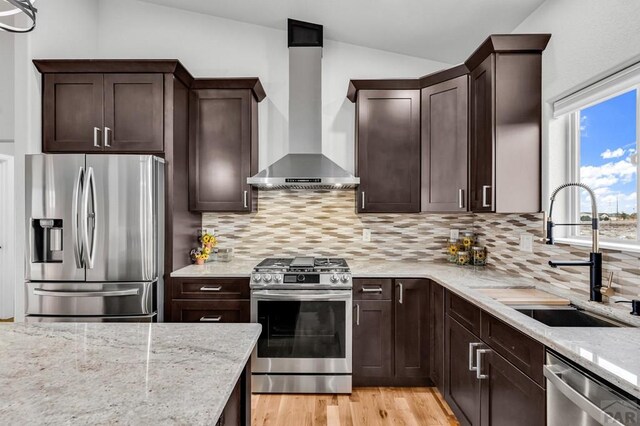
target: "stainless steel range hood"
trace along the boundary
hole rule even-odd
[[[248,184],[264,189],[299,188],[354,188],[360,183],[359,179],[322,154],[322,103],[321,92],[322,26],[293,20],[289,21],[289,153],[256,175],[247,179]]]

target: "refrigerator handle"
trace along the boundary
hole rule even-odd
[[[86,264],[88,269],[93,269],[94,266],[97,230],[96,199],[96,193],[94,172],[92,167],[89,167],[87,173],[86,186],[87,188],[83,191],[82,202],[82,209],[81,224]],[[88,222],[90,213],[88,204],[90,191],[92,196],[92,206],[93,210],[92,217],[93,219],[92,240],[90,244],[89,237]]]
[[[78,207],[80,194],[83,190],[84,186],[83,182],[84,180],[84,167],[79,167],[78,173],[73,190],[72,207],[72,233],[74,256],[77,268],[79,269],[84,267],[82,259],[83,253],[79,237],[78,216]]]

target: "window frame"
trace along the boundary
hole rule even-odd
[[[600,237],[600,247],[627,251],[640,252],[640,208],[640,160],[638,156],[640,151],[640,83],[633,83],[613,93],[608,93],[570,113],[567,122],[568,128],[568,169],[570,181],[580,182],[580,114],[582,110],[601,103],[625,93],[636,91],[636,169],[636,240],[629,240],[614,238],[606,238]],[[581,189],[572,187],[569,197],[569,207],[566,211],[565,223],[578,223],[580,218],[580,197]],[[591,245],[591,237],[580,235],[580,226],[569,226],[563,239],[558,237],[557,241],[582,246]]]

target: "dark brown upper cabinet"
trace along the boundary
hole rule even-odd
[[[357,199],[357,211],[361,213],[376,212],[408,213],[420,211],[420,90],[363,90],[358,94],[357,107],[356,141],[357,149],[357,173],[361,179]]]
[[[473,212],[498,212],[502,213],[537,212],[541,210],[541,177],[542,63],[541,55],[551,36],[547,34],[532,35],[491,36],[465,63],[471,72],[470,77],[470,205]]]
[[[43,86],[43,152],[94,152],[117,153],[163,153],[164,146],[164,75],[160,73],[88,73],[70,72],[61,65],[56,72],[44,73]],[[42,61],[35,61],[38,66]]]
[[[257,208],[257,191],[247,184],[246,179],[258,172],[258,102],[260,98],[254,89],[259,80],[247,81],[246,88],[218,88],[224,80],[211,80],[208,86],[204,81],[199,81],[197,90],[192,88],[190,98],[190,124],[189,161],[190,209],[194,211],[211,212],[219,211],[234,212],[251,212]]]
[[[467,211],[468,129],[468,75],[463,75],[456,78],[422,89],[422,183],[421,210],[431,212],[452,212]]]

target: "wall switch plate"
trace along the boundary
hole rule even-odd
[[[363,241],[366,242],[370,242],[371,240],[371,230],[369,229],[363,229],[362,238]]]
[[[520,235],[520,250],[526,252],[532,253],[533,251],[533,235],[526,233]]]
[[[457,240],[459,237],[459,230],[457,229],[450,229],[450,239],[455,240]]]

